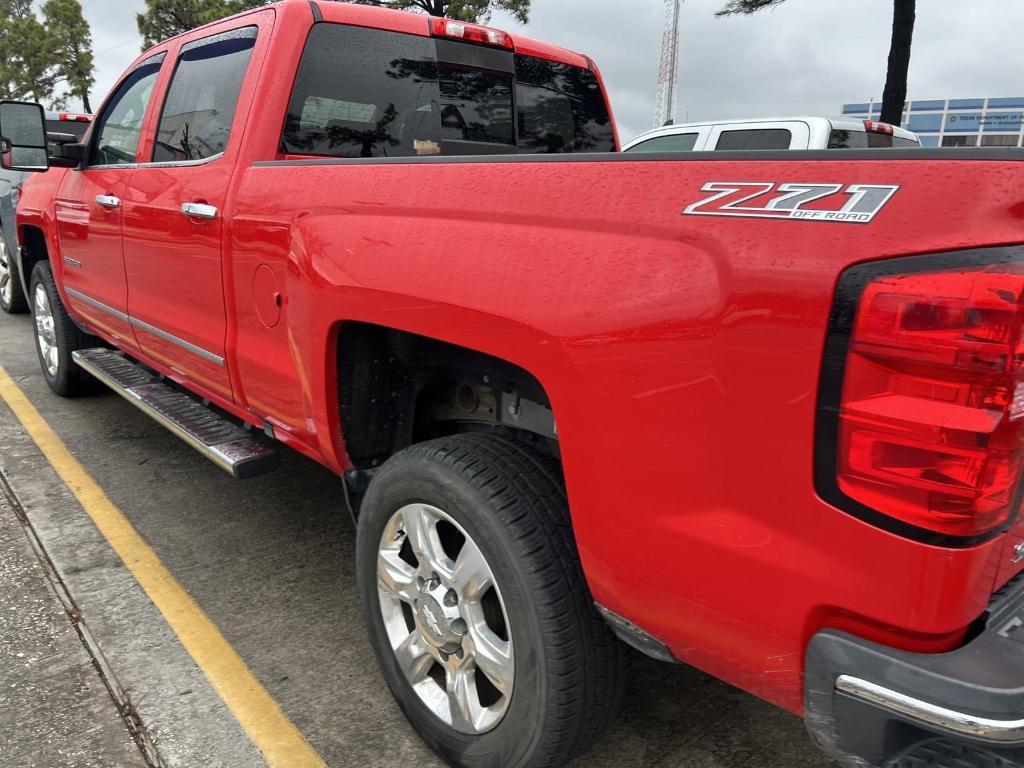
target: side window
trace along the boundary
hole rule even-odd
[[[134,163],[146,111],[164,56],[160,54],[141,63],[126,76],[109,101],[96,122],[89,154],[88,165],[110,165]]]
[[[561,64],[517,53],[515,58],[517,87],[516,92],[519,150],[526,153],[601,152],[615,152],[615,141],[610,114],[602,90],[595,74],[589,69]]]
[[[239,96],[257,35],[257,27],[248,27],[192,42],[182,48],[161,114],[153,156],[153,162],[176,162],[205,159],[222,153],[226,148]]]
[[[445,97],[442,102],[434,40],[425,37],[335,24],[316,24],[310,33],[300,65],[285,122],[282,144],[285,153],[358,158],[440,155],[443,123],[447,132],[472,134],[481,129],[472,114],[459,109],[458,94],[459,88],[482,88],[497,95],[501,89],[496,83],[465,82],[456,77],[446,78]],[[511,133],[511,105],[510,82],[504,87],[509,137]]]
[[[657,153],[690,152],[694,150],[699,134],[695,133],[683,133],[654,138],[635,146],[627,151],[631,153]]]
[[[792,133],[786,129],[749,129],[745,130],[734,130],[722,132],[715,148],[720,151],[733,150],[787,150],[791,147]]]

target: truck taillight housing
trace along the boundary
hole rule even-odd
[[[432,32],[435,37],[443,37],[513,50],[515,47],[511,37],[503,31],[479,25],[447,19],[435,18],[432,25]]]
[[[988,249],[979,251],[891,260],[855,267],[843,274],[839,285],[823,370],[818,429],[816,478],[820,494],[835,505],[893,532],[937,545],[970,546],[1005,531],[1018,512],[1024,434],[1024,249]]]

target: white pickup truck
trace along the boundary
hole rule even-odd
[[[651,153],[738,150],[801,150],[895,148],[912,148],[921,146],[917,135],[907,130],[884,123],[863,119],[812,117],[801,116],[786,118],[769,118],[724,122],[696,123],[667,126],[642,134],[624,146],[623,151]]]

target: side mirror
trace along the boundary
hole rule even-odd
[[[0,167],[9,170],[24,172],[43,172],[49,169],[45,123],[45,114],[41,105],[35,103],[0,100]]]

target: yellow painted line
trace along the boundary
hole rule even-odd
[[[262,685],[217,628],[174,577],[129,521],[85,470],[4,369],[0,365],[0,396],[15,414],[30,436],[158,609],[271,768],[326,768],[325,763]]]

